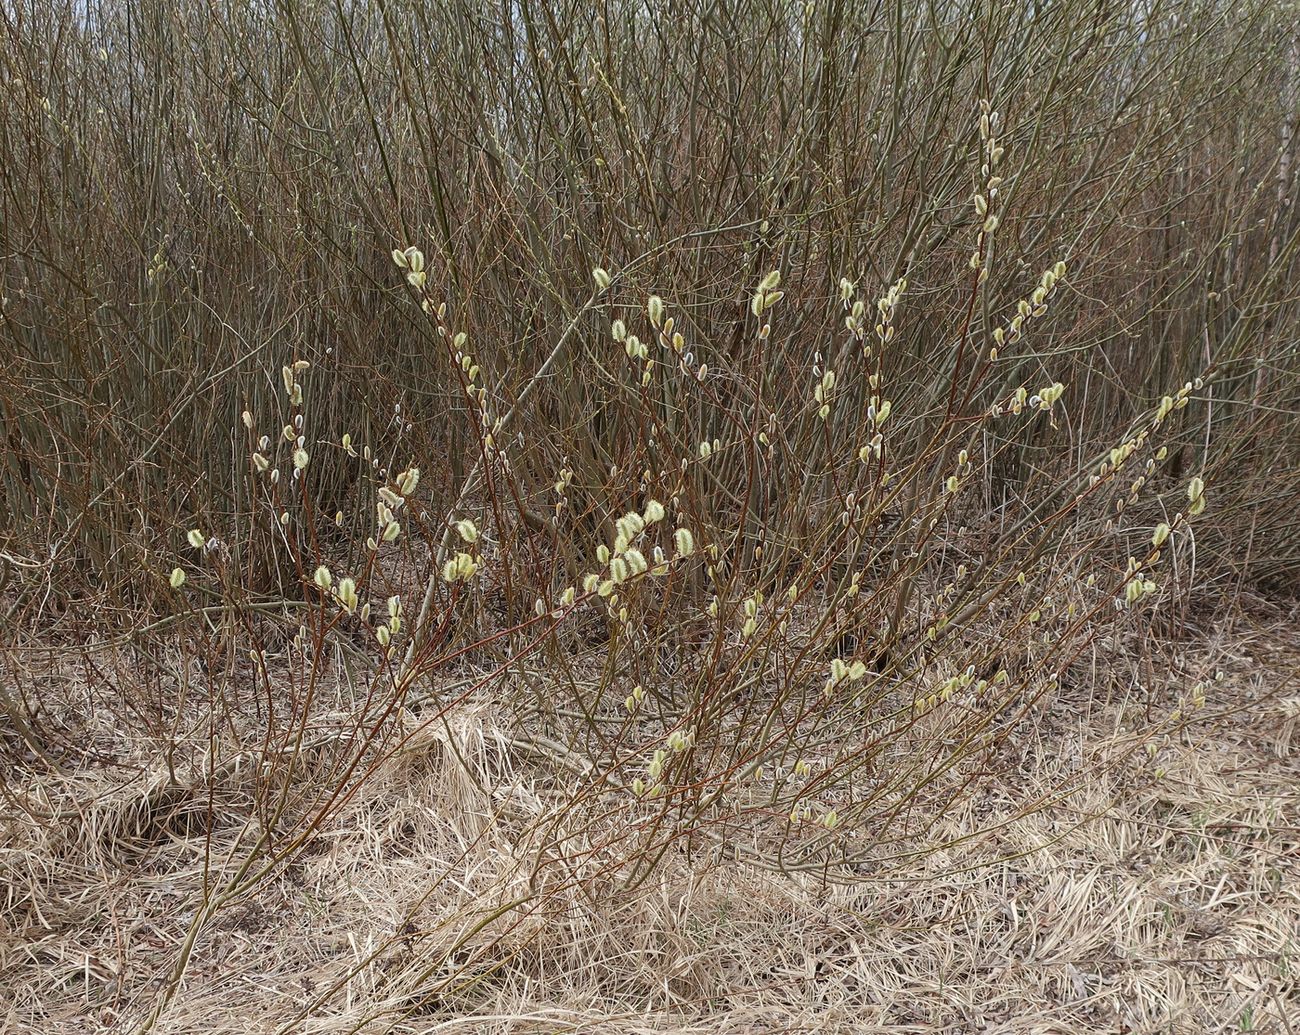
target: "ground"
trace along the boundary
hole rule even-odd
[[[328,1032],[953,1032],[1048,1033],[1300,1031],[1300,641],[1296,606],[1258,601],[1243,613],[1214,616],[1165,653],[1187,671],[1223,671],[1194,710],[1175,682],[1154,699],[1112,685],[1107,693],[1063,694],[1045,706],[998,778],[930,824],[923,859],[888,859],[850,885],[784,876],[720,855],[670,854],[651,877],[629,888],[595,870],[538,895],[540,843],[521,836],[507,817],[544,807],[488,707],[472,711],[455,731],[417,741],[325,825],[292,864],[217,911],[197,935],[184,975],[153,1029],[165,1033]],[[33,760],[9,767],[0,817],[0,1029],[17,1034],[137,1031],[159,999],[193,924],[204,875],[231,842],[201,832],[242,830],[238,793],[219,798],[227,818],[201,822],[203,809],[170,785],[155,756],[122,743],[112,753],[53,776]],[[97,744],[96,708],[87,690],[80,713],[68,677],[66,724]],[[1089,777],[1042,801],[1083,758]],[[517,899],[526,904],[495,919],[490,908]]]

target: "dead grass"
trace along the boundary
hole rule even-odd
[[[1290,1031],[1297,1008],[1296,954],[1300,946],[1299,746],[1295,742],[1300,645],[1278,609],[1215,625],[1172,653],[1180,670],[1224,669],[1202,712],[1147,742],[1136,731],[1178,703],[1170,691],[1147,701],[1119,686],[1064,692],[1010,743],[998,772],[948,811],[908,821],[926,856],[888,859],[849,885],[775,875],[713,846],[673,850],[651,877],[628,891],[620,879],[618,813],[563,809],[555,775],[478,701],[442,727],[424,727],[282,871],[220,909],[199,936],[179,994],[159,1018],[157,1032],[905,1032]],[[131,1031],[143,1021],[172,969],[210,876],[251,830],[246,775],[235,765],[200,789],[201,754],[181,761],[177,787],[146,744],[122,742],[117,722],[74,675],[49,664],[42,684],[93,759],[55,777],[16,765],[6,776],[0,917],[0,1026],[7,1032]],[[1041,789],[1057,788],[1082,757],[1091,776],[1049,807],[1027,810]]]

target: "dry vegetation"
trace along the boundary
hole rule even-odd
[[[1294,1031],[1300,944],[1295,594],[1300,568],[1300,236],[1295,165],[1300,48],[1289,3],[594,2],[42,2],[5,4],[0,52],[0,413],[0,1028],[17,1032],[1097,1032]]]

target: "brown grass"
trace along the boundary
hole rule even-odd
[[[845,885],[753,866],[714,845],[672,851],[648,881],[621,888],[616,812],[572,809],[555,791],[564,769],[518,740],[487,699],[466,702],[446,724],[424,725],[286,870],[222,907],[199,935],[179,993],[157,1023],[158,1032],[907,1032],[1288,1031],[1296,1012],[1300,869],[1296,805],[1299,646],[1290,613],[1257,605],[1251,614],[1216,621],[1175,648],[1170,678],[1146,695],[1133,690],[1119,657],[1106,663],[1092,692],[1062,692],[1003,745],[1002,764],[954,807],[912,814],[907,835],[918,854],[881,852],[877,870]],[[175,787],[149,745],[124,735],[83,671],[28,660],[67,736],[93,748],[78,766],[6,784],[0,947],[5,1032],[131,1031],[148,1015],[175,964],[204,890],[252,822],[248,775],[234,766],[199,786],[203,744],[183,743]],[[1186,679],[1219,669],[1224,673],[1191,719],[1168,719]],[[1054,796],[1052,808],[1031,807],[1042,792]]]

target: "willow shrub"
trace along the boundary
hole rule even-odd
[[[489,699],[520,738],[557,764],[552,779],[581,774],[562,796],[555,823],[582,804],[627,830],[608,836],[632,880],[677,839],[727,844],[774,868],[849,875],[907,840],[901,819],[915,802],[949,802],[966,791],[1028,715],[1084,680],[1078,659],[1118,625],[1139,627],[1192,592],[1186,563],[1209,496],[1203,479],[1170,473],[1170,450],[1202,378],[1179,384],[1093,455],[1073,430],[1071,386],[1046,370],[1012,387],[1005,383],[1071,283],[1064,259],[1021,284],[1022,297],[977,329],[972,316],[999,270],[993,258],[1001,205],[999,115],[987,101],[979,107],[981,178],[963,276],[970,296],[945,389],[928,396],[896,391],[889,360],[913,286],[903,278],[870,296],[844,277],[831,304],[841,323],[827,356],[815,351],[772,381],[763,354],[795,301],[774,269],[752,285],[744,326],[745,365],[710,367],[671,297],[626,298],[619,270],[596,267],[580,313],[609,319],[604,358],[591,361],[613,419],[590,428],[613,463],[601,473],[562,462],[539,487],[520,471],[537,424],[514,424],[573,338],[563,334],[525,389],[511,398],[478,360],[473,333],[439,297],[423,251],[410,245],[391,255],[463,396],[464,475],[451,505],[430,492],[411,456],[383,458],[362,436],[312,442],[302,431],[321,384],[309,360],[288,357],[276,413],[243,413],[249,521],[233,529],[190,528],[191,559],[167,579],[178,598],[211,585],[252,647],[221,693],[265,702],[264,838],[285,822],[299,842],[397,750],[413,723],[427,728]],[[298,630],[286,652],[266,652],[262,619],[233,560],[232,538],[261,544],[295,574]],[[303,783],[288,779],[318,718],[313,703],[343,650],[356,680],[324,774]],[[365,515],[322,515],[315,474],[322,454],[352,465],[372,504]],[[995,497],[996,471],[1006,454],[1034,456],[1033,473]]]

